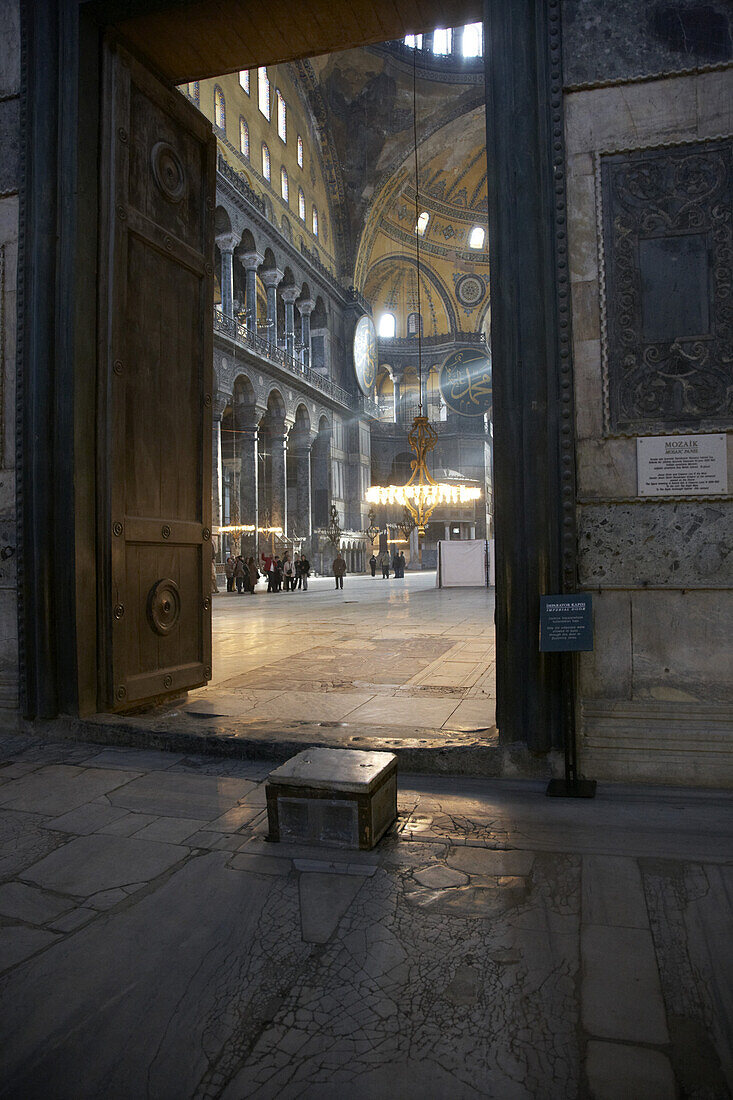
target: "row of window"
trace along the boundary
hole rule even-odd
[[[464,57],[478,57],[483,55],[483,24],[479,22],[454,29],[438,28],[432,32],[432,36],[419,34],[406,36],[404,41],[407,46],[417,49],[430,49],[434,55],[448,55],[455,53]]]
[[[260,111],[267,120],[271,122],[271,87],[266,65],[257,69],[258,88],[258,106]],[[276,88],[275,93],[277,128],[278,134],[283,143],[287,145],[287,106],[280,90]],[[250,70],[240,70],[239,75],[239,82],[246,94],[250,95]],[[297,165],[302,169],[304,160],[304,147],[302,137],[297,135]]]
[[[483,227],[479,226],[474,226],[471,230],[469,235],[468,246],[472,249],[482,250],[485,240],[485,231]],[[430,219],[430,213],[427,211],[422,211],[418,217],[415,228],[415,232],[420,236],[424,236]]]

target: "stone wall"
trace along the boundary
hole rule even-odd
[[[0,709],[16,708],[18,704],[18,663],[15,494],[15,383],[19,156],[20,151],[19,97],[20,81],[20,21],[18,0],[0,0],[0,183]]]
[[[733,496],[644,500],[636,494],[636,437],[643,435],[721,431],[727,432],[729,489],[733,489],[733,430],[729,315],[712,318],[706,357],[690,366],[690,385],[682,402],[671,400],[667,373],[653,361],[675,345],[659,338],[651,358],[638,357],[642,344],[620,356],[607,267],[613,226],[634,224],[609,220],[607,208],[618,199],[619,185],[603,177],[609,163],[626,163],[678,180],[688,151],[702,167],[730,164],[730,140],[733,129],[733,70],[730,66],[602,86],[600,81],[653,71],[669,54],[637,32],[637,54],[621,50],[621,27],[604,51],[572,50],[571,82],[598,80],[599,86],[565,92],[569,236],[573,310],[578,487],[578,566],[581,587],[595,595],[595,653],[580,655],[579,691],[582,771],[592,777],[710,785],[733,784],[733,686],[730,673],[733,648]],[[565,49],[578,38],[581,14],[596,35],[605,17],[601,4],[567,3]],[[715,309],[715,286],[730,285],[730,249],[723,253],[717,270],[711,243],[711,309]],[[707,226],[701,186],[694,197],[699,225],[712,241],[719,227]],[[653,388],[655,398],[635,402],[628,380],[637,368],[646,394]],[[678,230],[682,198],[675,207],[675,193],[663,208],[672,233]],[[714,219],[730,206],[730,178],[710,210]],[[724,237],[730,230],[730,213],[720,223]],[[695,3],[679,8],[699,12]]]

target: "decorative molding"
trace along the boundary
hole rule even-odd
[[[733,394],[726,365],[733,357],[733,309],[731,305],[730,256],[733,245],[732,215],[733,169],[730,156],[731,138],[669,143],[627,150],[599,151],[595,155],[599,254],[604,434],[668,434],[670,430],[727,428],[733,418]],[[697,240],[706,269],[710,268],[710,295],[699,311],[709,311],[709,321],[689,322],[694,331],[681,336],[643,328],[640,241],[678,249]]]
[[[640,74],[628,77],[622,77],[597,81],[564,85],[563,91],[568,94],[648,82],[680,77],[701,75],[726,70],[733,68],[733,62],[721,62],[716,64],[703,65],[692,68],[686,68],[666,70],[649,74]]]

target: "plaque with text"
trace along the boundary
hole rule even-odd
[[[649,497],[703,496],[728,493],[726,436],[722,434],[695,435],[637,438],[637,473],[638,495]]]
[[[468,348],[452,352],[443,363],[439,373],[439,385],[442,397],[448,407],[463,416],[483,415],[491,409],[492,401],[492,386],[491,361],[484,350]]]
[[[540,651],[547,652],[578,651],[587,652],[593,650],[592,599],[590,595],[582,595],[540,596]]]

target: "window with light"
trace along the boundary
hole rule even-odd
[[[429,221],[430,215],[428,211],[423,211],[418,218],[415,229],[416,233],[420,236],[424,236]]]
[[[421,33],[417,35],[408,35],[403,39],[406,46],[417,49],[421,49],[423,37]]]
[[[298,190],[298,213],[300,218],[304,223],[306,220],[306,202],[304,193],[301,187]]]
[[[246,94],[250,95],[250,75],[249,70],[241,70],[239,73],[239,83]]]
[[[271,118],[270,91],[270,82],[268,76],[266,67],[260,67],[258,70],[258,106],[260,111],[269,122]]]
[[[281,171],[281,195],[286,204],[289,200],[289,183],[286,169],[282,166]]]
[[[473,249],[482,249],[484,244],[485,236],[485,230],[479,226],[472,227],[469,237],[469,247]]]
[[[240,116],[240,152],[244,157],[249,158],[249,132],[246,120]]]
[[[216,86],[214,92],[214,119],[216,127],[223,131],[226,131],[226,114],[225,99],[222,91],[220,87]]]
[[[396,330],[396,319],[394,314],[390,313],[385,313],[380,316],[378,331],[378,335],[383,338],[394,338]]]
[[[270,181],[271,177],[271,172],[270,153],[267,146],[264,142],[262,145],[262,174],[267,181]]]
[[[297,139],[297,162],[299,167],[303,169],[304,157],[304,149],[302,137],[299,135]]]
[[[187,91],[189,96],[196,104],[198,107],[200,99],[200,88],[199,81],[188,82]]]
[[[318,237],[318,213],[316,208],[314,205],[312,212],[312,231],[314,236]]]
[[[466,25],[463,30],[462,52],[464,57],[475,57],[482,56],[483,52],[483,24],[479,22]]]
[[[287,110],[285,101],[279,90],[276,91],[277,111],[277,126],[278,134],[283,143],[287,143]]]
[[[437,55],[447,55],[451,53],[452,33],[450,29],[443,29],[441,28],[434,31],[433,48],[433,53]]]

